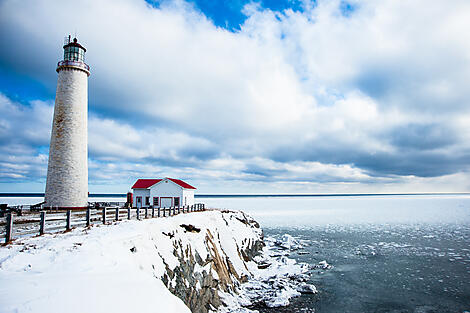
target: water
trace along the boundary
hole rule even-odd
[[[304,249],[291,253],[291,257],[300,262],[315,264],[324,260],[333,265],[333,269],[312,271],[311,281],[320,291],[315,295],[305,295],[293,300],[289,307],[272,309],[258,308],[262,312],[459,312],[470,311],[470,196],[408,196],[372,197],[288,198],[245,198],[203,199],[209,206],[233,209],[243,209],[258,220],[268,236],[278,237],[286,233],[302,240],[307,245]]]

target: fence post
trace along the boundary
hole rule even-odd
[[[131,218],[131,210],[130,205],[127,209],[127,217],[129,221]]]
[[[140,220],[140,209],[141,208],[137,207],[136,212],[137,216],[137,220]]]
[[[70,230],[71,228],[71,211],[69,208],[66,213],[66,230]]]
[[[157,216],[158,217],[160,217],[160,207],[158,207]]]
[[[166,213],[166,207],[164,207],[163,210],[163,217],[165,217]]]
[[[153,205],[152,207],[152,218],[156,217],[155,216],[155,209]]]
[[[119,221],[119,208],[116,208],[115,216],[115,220],[118,221]]]
[[[5,243],[9,243],[12,239],[13,227],[13,217],[12,213],[7,213],[6,218],[6,232]]]
[[[45,231],[45,227],[46,213],[45,211],[41,211],[40,214],[40,223],[39,234],[42,235],[43,235]]]
[[[148,207],[145,207],[145,219],[149,218],[148,217]]]
[[[180,206],[178,204],[178,211],[177,211],[179,215],[180,213]]]
[[[173,207],[173,215],[177,214],[176,213],[176,207]]]
[[[86,226],[89,227],[91,223],[90,224],[91,220],[91,209],[89,208],[87,208],[86,215]]]
[[[103,224],[106,224],[106,207],[103,207],[102,214],[102,218]]]

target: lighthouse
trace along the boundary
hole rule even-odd
[[[87,130],[88,90],[88,77],[90,73],[90,68],[85,62],[85,54],[86,50],[75,37],[72,41],[68,35],[63,46],[64,52],[63,60],[59,61],[57,67],[58,76],[49,154],[44,208],[50,207],[66,209],[77,209],[87,207],[88,203],[88,167],[87,160],[88,154],[87,143],[88,139]]]

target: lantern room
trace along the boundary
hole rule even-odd
[[[85,62],[85,55],[86,49],[78,43],[77,38],[75,38],[71,41],[69,36],[66,41],[64,47],[64,60],[67,61],[72,61]]]

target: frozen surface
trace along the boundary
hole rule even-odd
[[[292,259],[287,257],[291,250],[282,246],[283,241],[270,237],[265,240],[266,245],[261,255],[256,257],[256,262],[250,262],[247,264],[252,276],[249,281],[241,285],[237,292],[230,294],[222,294],[223,299],[227,306],[219,309],[218,313],[227,313],[236,312],[240,313],[255,312],[260,308],[275,308],[276,311],[281,307],[288,306],[293,297],[297,297],[304,293],[312,294],[317,292],[316,287],[308,282],[310,275],[310,267],[305,263],[299,263]]]
[[[308,263],[314,271],[308,283],[314,284],[319,292],[315,294],[304,293],[300,297],[291,299],[289,306],[284,308],[256,308],[261,312],[424,312],[433,313],[470,311],[470,197],[465,196],[326,197],[288,198],[210,198],[203,200],[210,206],[244,209],[264,227],[266,236],[282,247],[280,251],[300,262]],[[294,249],[299,242],[302,248]]]
[[[330,197],[279,197],[197,198],[211,207],[224,208],[242,210],[259,221],[262,227],[279,227],[300,228],[329,225],[373,224],[424,223],[459,223],[470,222],[470,195],[441,196],[420,195],[416,196],[352,196]]]

